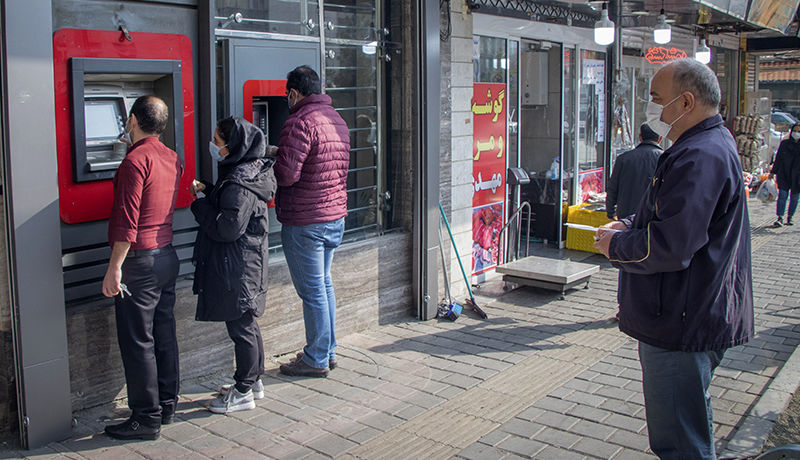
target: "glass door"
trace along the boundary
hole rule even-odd
[[[345,223],[345,237],[354,238],[381,230],[384,226],[381,200],[390,199],[385,194],[385,180],[383,164],[383,103],[382,84],[383,64],[388,58],[382,45],[386,31],[377,26],[382,15],[379,10],[380,4],[374,0],[333,0],[323,2],[322,41],[325,91],[332,99],[333,105],[350,128],[351,138],[350,168],[347,182],[348,200],[348,213]]]
[[[578,118],[576,100],[577,85],[576,70],[576,48],[565,48],[563,52],[563,84],[563,91],[562,95],[563,101],[562,146],[563,176],[563,200],[570,204],[575,204],[577,171],[576,166],[576,159],[578,128]]]
[[[587,50],[581,50],[581,77],[579,89],[579,111],[577,161],[578,177],[578,191],[577,202],[584,202],[593,193],[598,193],[604,191],[603,182],[603,154],[605,146],[605,118],[606,95],[605,72],[605,53]]]

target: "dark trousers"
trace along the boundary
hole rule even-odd
[[[179,392],[179,357],[173,308],[175,304],[175,284],[179,267],[178,259],[174,250],[170,247],[154,255],[140,255],[126,258],[122,267],[122,282],[126,284],[131,295],[115,296],[117,334],[125,373],[128,395],[128,404],[133,413],[132,418],[148,426],[160,426],[162,406],[167,410],[174,410]]]
[[[246,312],[238,319],[225,322],[229,336],[234,343],[236,369],[233,377],[236,382],[236,389],[243,394],[248,391],[259,377],[264,373],[264,354],[262,337],[259,326],[252,312]]]

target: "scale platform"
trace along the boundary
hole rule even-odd
[[[591,275],[599,272],[599,266],[597,265],[552,258],[529,256],[497,267],[496,272],[503,274],[503,282],[536,287],[560,292],[562,300],[566,291],[582,283],[586,283],[585,288],[587,288]]]

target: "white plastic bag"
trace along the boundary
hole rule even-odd
[[[758,199],[765,203],[771,202],[776,199],[778,195],[778,190],[774,180],[772,179],[767,179],[760,185],[756,195]]]

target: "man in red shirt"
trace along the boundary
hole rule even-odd
[[[133,144],[114,177],[114,200],[109,222],[108,237],[112,252],[102,288],[104,296],[114,297],[118,339],[125,373],[131,417],[123,423],[105,426],[106,435],[118,439],[158,439],[161,425],[171,423],[174,415],[179,387],[178,351],[173,310],[175,302],[175,286],[179,265],[172,243],[172,223],[179,182],[183,169],[181,160],[175,152],[161,143],[158,138],[167,126],[168,108],[162,100],[153,96],[142,96],[135,101],[131,109],[126,128]]]

